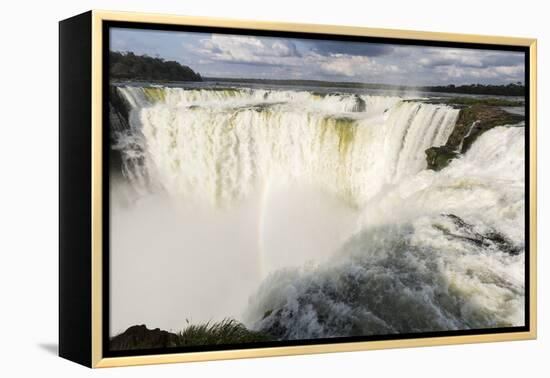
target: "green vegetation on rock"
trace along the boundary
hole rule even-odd
[[[428,169],[439,171],[447,166],[449,162],[461,154],[465,153],[479,136],[486,131],[496,126],[516,124],[524,120],[524,116],[510,113],[505,111],[498,106],[490,106],[482,102],[478,102],[466,108],[461,109],[455,126],[445,145],[437,147],[431,147],[425,151],[427,160]]]
[[[476,105],[498,106],[505,107],[513,107],[522,106],[525,104],[521,101],[517,101],[500,98],[483,98],[461,97],[453,97],[451,98],[444,98],[432,101],[430,102],[439,103],[443,103],[451,105],[463,105],[467,106]]]
[[[452,160],[459,156],[459,153],[446,146],[442,146],[440,147],[433,147],[429,148],[425,151],[427,160],[428,168],[433,170],[438,171],[442,169],[447,166],[450,162]]]

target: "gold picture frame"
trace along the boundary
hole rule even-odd
[[[60,355],[93,368],[229,359],[397,348],[536,339],[537,333],[536,280],[536,236],[537,182],[536,155],[537,39],[370,28],[363,27],[265,22],[211,18],[94,10],[61,23],[60,44],[60,72],[62,77],[71,59],[89,59],[89,80],[84,83],[83,93],[90,93],[87,111],[83,100],[79,106],[70,101],[82,101],[74,94],[60,95],[62,151],[64,133],[70,121],[89,120],[90,124],[82,138],[88,138],[90,155],[82,164],[92,163],[88,170],[90,187],[89,196],[89,223],[84,222],[76,232],[86,234],[86,238],[70,241],[60,241]],[[267,347],[111,357],[105,357],[103,352],[105,315],[103,309],[106,293],[104,289],[104,229],[103,225],[105,188],[104,177],[104,89],[104,44],[105,22],[123,22],[145,24],[179,25],[235,29],[322,34],[407,40],[434,41],[447,43],[486,44],[528,48],[529,61],[525,63],[529,73],[528,112],[527,117],[529,129],[529,185],[528,202],[529,218],[528,253],[529,275],[526,279],[526,298],[529,308],[528,331],[412,338],[404,339],[348,342],[324,344]],[[65,208],[86,193],[72,194],[65,190],[66,204],[61,203],[61,239],[77,225],[70,222],[70,211]],[[74,58],[83,51],[78,49],[77,31],[89,38],[89,53],[80,58]],[[89,286],[77,283],[67,270],[86,273],[78,279],[89,280]],[[64,115],[70,105],[83,108],[81,114]],[[60,79],[61,92],[68,92],[71,78]],[[61,180],[63,188],[63,161],[68,157],[61,152]],[[84,292],[81,302],[76,303],[74,298],[79,290]],[[81,249],[88,251],[81,260],[76,255]],[[75,352],[78,344],[77,338],[86,346]],[[79,320],[74,319],[89,311],[89,316]],[[72,173],[67,165],[66,176]]]

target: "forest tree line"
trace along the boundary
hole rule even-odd
[[[441,86],[418,86],[372,83],[350,82],[340,82],[316,80],[288,79],[271,79],[249,78],[234,78],[212,77],[205,77],[204,81],[224,82],[248,83],[270,85],[295,85],[300,86],[323,87],[351,88],[356,89],[370,89],[400,91],[418,91],[439,92],[480,95],[511,96],[525,96],[525,87],[521,82],[498,85],[470,84],[466,85],[456,85],[452,84]]]
[[[137,55],[131,52],[118,52],[110,51],[109,56],[109,71],[111,79],[124,80],[164,81],[202,81],[201,75],[195,72],[190,68],[175,61],[168,61],[161,58],[157,58],[146,55]]]
[[[475,84],[455,86],[456,85],[436,86],[427,87],[426,90],[433,92],[459,93],[466,94],[491,95],[514,96],[525,96],[525,87],[522,83],[518,82],[516,83],[512,83],[505,85],[491,85]]]

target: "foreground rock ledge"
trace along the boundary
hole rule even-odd
[[[112,338],[110,342],[110,350],[116,350],[147,349],[172,347],[177,345],[178,341],[178,337],[176,334],[165,331],[158,328],[150,330],[144,325],[136,325],[129,328],[124,332]]]
[[[251,330],[247,329],[242,323],[230,318],[217,322],[209,322],[197,324],[188,324],[182,331],[175,333],[162,330],[158,328],[150,330],[144,325],[138,325],[132,326],[122,333],[110,339],[110,350],[114,351],[127,350],[154,349],[174,347],[183,347],[213,345],[220,345],[241,344],[263,342],[272,340],[272,336],[263,332]]]

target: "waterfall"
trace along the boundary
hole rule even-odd
[[[252,328],[266,331],[280,339],[306,339],[341,336],[353,336],[520,326],[525,325],[525,225],[524,176],[525,136],[523,127],[496,127],[483,134],[465,155],[455,160],[441,172],[425,171],[404,181],[363,210],[370,218],[325,262],[316,266],[278,270],[263,281],[248,311],[248,322]]]
[[[444,144],[452,131],[459,111],[448,106],[406,101],[397,97],[348,94],[319,94],[306,91],[272,90],[237,88],[195,89],[125,86],[118,89],[131,106],[130,119],[132,130],[120,136],[117,146],[124,155],[127,173],[135,182],[159,187],[175,196],[199,198],[217,206],[226,206],[246,198],[256,186],[271,178],[308,183],[340,197],[351,205],[361,206],[387,185],[394,184],[426,168],[425,149]]]
[[[127,85],[116,87],[129,106],[129,128],[114,130],[114,148],[121,152],[125,180],[111,180],[111,212],[112,328],[121,331],[136,323],[167,329],[182,329],[186,317],[195,323],[234,317],[252,329],[263,331],[278,339],[311,339],[319,337],[387,334],[518,326],[525,323],[525,125],[495,127],[479,136],[465,154],[459,156],[440,171],[427,170],[425,149],[446,144],[460,112],[450,106],[426,103],[402,97],[346,93],[324,93],[302,90],[204,87],[190,88]],[[155,281],[142,279],[148,271],[157,272]]]

